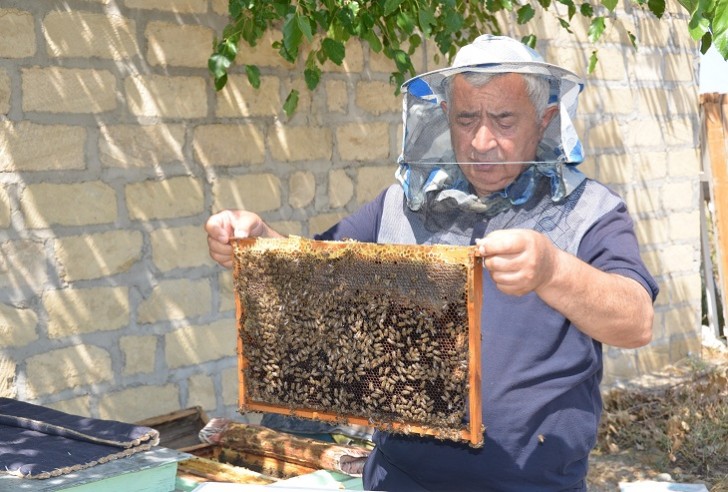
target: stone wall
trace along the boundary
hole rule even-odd
[[[198,404],[215,416],[234,416],[237,396],[234,311],[231,275],[208,259],[203,224],[212,211],[240,206],[259,213],[282,232],[307,235],[322,231],[391,184],[401,136],[401,102],[389,84],[390,62],[357,42],[348,43],[345,67],[328,66],[318,91],[309,94],[302,79],[302,62],[287,64],[269,47],[271,36],[254,49],[243,48],[240,60],[261,67],[262,88],[253,91],[237,66],[225,90],[216,94],[205,66],[212,42],[226,22],[226,0],[68,0],[62,3],[1,0],[0,13],[0,394],[84,415],[133,421]],[[645,259],[661,285],[653,344],[640,350],[606,349],[606,384],[660,368],[699,349],[700,289],[697,49],[687,35],[685,17],[673,5],[659,23],[640,10],[619,12],[619,25],[607,32],[595,74],[585,74],[590,48],[563,32],[551,14],[541,15],[539,50],[587,79],[577,124],[590,157],[582,169],[623,193],[634,216]],[[443,66],[430,45],[414,57],[418,72]],[[288,120],[280,108],[291,87],[301,91],[298,113]],[[636,33],[641,43],[639,50],[630,48],[625,29]],[[584,25],[573,25],[581,40],[586,38]]]

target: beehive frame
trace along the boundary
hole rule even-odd
[[[433,436],[443,439],[468,442],[473,447],[482,446],[480,320],[482,289],[482,266],[474,247],[403,245],[384,245],[346,241],[315,241],[294,237],[286,239],[242,238],[232,239],[238,344],[240,412],[268,412],[324,421],[371,426],[392,432]]]

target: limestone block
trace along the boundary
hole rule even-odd
[[[607,150],[615,149],[624,150],[624,144],[618,121],[612,120],[600,124],[597,124],[588,129],[586,141],[587,155],[592,155],[601,153]]]
[[[658,340],[645,347],[641,348],[636,351],[636,355],[640,374],[649,374],[659,371],[674,361],[670,358],[670,347],[666,340]]]
[[[630,70],[630,74],[634,76],[635,80],[639,82],[655,82],[664,80],[664,71],[663,66],[664,62],[664,58],[660,56],[653,50],[642,49],[635,54],[631,54],[628,58],[628,62]]]
[[[216,407],[216,394],[214,382],[210,376],[202,374],[195,374],[190,377],[187,382],[188,388],[188,396],[185,408],[199,406],[205,410],[214,410]]]
[[[165,272],[178,268],[192,268],[206,264],[209,259],[205,230],[200,225],[191,226],[156,229],[149,233],[152,250],[152,257],[155,265],[160,271]]]
[[[78,415],[82,416],[93,417],[91,410],[91,398],[88,396],[79,396],[81,397],[72,398],[68,400],[64,400],[45,404],[44,406],[73,415]]]
[[[357,107],[369,113],[377,116],[388,113],[393,113],[397,114],[401,112],[403,95],[395,96],[394,92],[395,87],[388,83],[380,81],[363,81],[357,83],[355,97]]]
[[[140,304],[138,308],[138,323],[151,323],[168,320],[175,320],[198,316],[210,312],[211,306],[211,293],[209,284],[206,280],[175,279],[171,280],[163,280],[158,283]]]
[[[195,366],[207,362],[236,357],[237,343],[237,331],[234,320],[221,320],[205,325],[186,326],[173,331],[165,335],[165,353],[166,363],[169,368],[178,368],[188,366]]]
[[[22,78],[23,104],[23,110],[29,112],[74,113],[100,113],[117,109],[117,84],[116,77],[109,70],[50,67],[33,67],[21,70]]]
[[[303,126],[292,126],[276,125],[271,128],[267,136],[268,145],[273,159],[280,161],[330,160],[332,153],[332,137],[331,130],[325,127]]]
[[[357,170],[356,191],[357,203],[362,204],[371,201],[383,190],[396,182],[394,175],[395,168],[391,165],[386,166],[372,167],[362,167]]]
[[[145,220],[164,219],[194,215],[204,212],[204,192],[202,184],[198,179],[191,177],[172,177],[161,181],[151,180],[127,185],[125,189],[125,195],[129,216],[133,220]]]
[[[676,335],[695,334],[700,333],[700,309],[698,304],[697,308],[693,305],[684,305],[680,306],[676,303],[675,296],[672,296],[674,304],[678,306],[671,309],[665,313],[664,322],[667,335],[673,337]]]
[[[16,376],[17,366],[16,362],[0,351],[0,397],[9,398],[17,398],[17,393]]]
[[[663,217],[659,218],[639,219],[635,217],[635,213],[632,214],[635,219],[635,232],[639,243],[644,245],[649,244],[661,244],[669,240],[669,228],[670,226],[667,218]],[[634,212],[632,209],[630,212]]]
[[[241,123],[232,125],[223,124],[203,125],[196,127],[193,134],[192,145],[196,160],[203,166],[207,167],[218,166],[229,166],[263,164],[265,157],[265,137],[261,129],[252,124]]]
[[[215,34],[211,28],[197,25],[183,25],[151,21],[147,26],[145,33],[147,44],[147,59],[151,66],[176,66],[198,68],[206,68],[211,51]]]
[[[12,90],[11,92],[10,78],[5,70],[0,69],[0,114],[7,114],[10,110],[10,101]]]
[[[302,208],[310,204],[314,200],[316,189],[316,177],[310,172],[300,171],[292,174],[289,180],[289,204],[294,208]]]
[[[233,310],[236,308],[235,304],[232,270],[224,270],[219,273],[218,278],[220,305],[219,311],[224,312]],[[275,229],[282,233],[278,228]]]
[[[669,153],[665,152],[641,152],[631,156],[634,166],[634,170],[635,178],[640,182],[662,179],[668,175],[667,168],[667,161],[669,158]]]
[[[22,347],[38,339],[37,329],[38,325],[38,316],[33,310],[5,304],[0,304],[0,339],[3,340],[2,345],[4,348],[11,347]],[[0,373],[0,386],[3,384],[2,376]]]
[[[0,58],[23,58],[33,56],[36,51],[35,24],[33,14],[30,12],[16,9],[10,9],[0,8],[0,32],[3,34],[0,37]]]
[[[676,177],[685,177],[689,176],[693,177],[698,175],[701,167],[700,160],[699,151],[696,147],[691,149],[679,150],[671,150],[667,155],[667,164],[669,176]]]
[[[113,373],[110,354],[101,347],[85,344],[78,344],[72,346],[52,350],[30,357],[26,361],[26,395],[28,399],[36,399],[42,396],[53,395],[66,390],[101,384],[113,380]]]
[[[624,197],[628,209],[634,214],[642,213],[643,214],[658,211],[662,207],[659,187],[654,188],[633,188],[628,190],[624,193]]]
[[[338,126],[335,131],[338,152],[341,159],[345,161],[353,161],[357,160],[366,161],[379,161],[384,160],[388,161],[391,155],[389,134],[390,128],[388,123],[380,122],[382,123],[351,123]]]
[[[273,229],[284,235],[293,235],[302,236],[303,234],[302,223],[297,221],[272,221],[270,224]]]
[[[118,125],[104,126],[100,127],[99,146],[99,155],[102,164],[107,167],[130,168],[145,168],[156,167],[175,162],[183,162],[185,158],[183,151],[185,143],[185,129],[183,125],[169,124],[156,124],[154,125]]]
[[[139,374],[149,374],[153,373],[156,365],[156,360],[157,336],[147,335],[145,336],[124,336],[119,339],[119,346],[122,353],[122,372],[125,376]]]
[[[631,379],[638,375],[637,361],[633,350],[626,350],[610,347],[605,349],[603,360],[604,370],[603,386],[609,386],[621,381],[626,381]]]
[[[237,405],[239,396],[239,386],[238,371],[237,367],[233,367],[225,369],[220,372],[220,376],[222,384],[222,396],[223,404],[227,406],[230,405]]]
[[[694,305],[700,303],[702,292],[702,281],[701,276],[697,273],[700,266],[700,261],[699,257],[700,253],[697,248],[693,248],[694,250],[691,255],[685,258],[685,266],[681,269],[675,269],[671,272],[680,271],[684,271],[691,267],[693,269],[684,274],[674,274],[671,280],[672,286],[672,293],[678,301],[685,302],[690,302]]]
[[[676,147],[680,146],[690,148],[699,148],[699,137],[698,130],[699,122],[695,116],[681,118],[671,118],[665,122],[665,141],[672,147]]]
[[[672,96],[662,88],[655,88],[643,87],[638,90],[638,110],[641,115],[666,116],[669,113],[668,98]]]
[[[9,196],[5,188],[0,187],[0,228],[6,228],[10,226],[11,222],[11,218],[12,208]]]
[[[85,169],[84,151],[86,132],[84,128],[77,126],[53,125],[38,124],[27,121],[14,122],[10,121],[0,121],[0,171],[20,172],[29,171]],[[27,143],[33,141],[33,146]]]
[[[605,154],[596,156],[596,167],[598,179],[605,184],[611,185],[614,184],[624,184],[629,183],[633,180],[634,168],[629,155],[621,154]]]
[[[639,27],[639,45],[644,46],[657,47],[659,48],[667,46],[670,42],[673,35],[672,23],[662,21],[652,16],[646,18],[642,18],[638,21]]]
[[[690,212],[674,213],[670,214],[668,220],[669,240],[673,241],[696,240],[700,237],[699,214],[699,210],[696,209]]]
[[[278,77],[268,76],[262,76],[259,89],[252,87],[248,81],[247,76],[231,74],[228,78],[228,82],[222,90],[216,93],[216,113],[217,117],[230,118],[260,116],[270,116],[278,114],[282,107],[280,81]],[[304,107],[299,105],[297,111],[304,111]]]
[[[628,150],[634,151],[657,148],[662,149],[666,146],[667,140],[665,128],[660,121],[653,119],[639,119],[627,121],[624,125],[624,144]]]
[[[126,387],[119,391],[109,392],[102,395],[99,400],[99,418],[129,422],[134,422],[180,410],[181,406],[178,384],[155,385],[151,384],[142,384],[134,387]]]
[[[683,180],[685,181],[666,183],[661,186],[663,208],[666,210],[675,211],[683,210],[682,211],[694,209],[698,204],[699,184],[693,180]]]
[[[210,5],[212,12],[221,15],[229,15],[228,4],[230,3],[226,0],[212,0]]]
[[[330,207],[335,208],[343,207],[350,202],[354,195],[354,185],[351,179],[345,170],[340,169],[329,172],[329,185],[328,194]]]
[[[348,106],[349,97],[347,83],[343,80],[327,80],[324,85],[326,94],[326,104],[328,111],[338,113],[346,113]]]
[[[205,117],[208,111],[206,83],[203,77],[149,75],[136,75],[127,78],[124,82],[124,88],[128,106],[131,113],[137,116],[188,119]]]
[[[697,52],[680,53],[672,56],[665,57],[665,81],[671,81],[689,83],[697,87],[699,78],[699,61],[700,63],[699,53]]]
[[[311,235],[322,233],[327,230],[332,226],[340,221],[349,214],[344,211],[339,212],[320,214],[310,218],[309,221],[309,232]]]
[[[26,224],[29,228],[44,228],[54,225],[69,225],[73,226],[108,223],[112,222],[117,218],[116,195],[113,189],[104,183],[95,181],[90,182],[67,184],[39,183],[28,185],[21,195],[20,202],[22,212],[25,218]]]
[[[76,335],[95,332],[112,331],[129,325],[130,319],[130,312],[128,288],[124,287],[95,287],[93,288],[69,288],[46,291],[42,297],[42,304],[48,315],[48,337],[53,338],[63,338]]]
[[[676,272],[688,270],[692,270],[695,266],[695,262],[699,261],[699,257],[695,257],[695,248],[689,244],[667,244],[657,249],[643,253],[642,257],[649,271],[655,276],[667,275],[671,272]]]
[[[351,73],[359,73],[363,71],[364,67],[364,62],[362,41],[355,37],[351,37],[345,44],[345,57],[341,65],[337,65],[329,60],[325,62],[322,68],[324,72]]]
[[[135,38],[137,29],[135,21],[112,13],[98,14],[76,10],[71,11],[51,11],[43,20],[43,32],[47,46],[48,54],[53,57],[80,57],[84,58],[97,57],[107,59],[121,60],[128,59],[139,54]]]
[[[220,178],[212,183],[213,201],[213,210],[236,209],[242,209],[252,211],[257,213],[275,210],[281,207],[281,182],[277,175],[267,174],[254,174],[225,179]]]
[[[238,54],[236,62],[242,65],[247,64],[262,67],[280,68],[288,70],[292,70],[295,66],[286,60],[278,54],[278,50],[273,48],[272,43],[282,41],[282,35],[279,31],[269,30],[263,36],[254,47],[249,46],[245,41],[241,40],[238,49]]]
[[[55,255],[62,268],[61,278],[69,282],[104,277],[128,271],[142,256],[143,237],[139,231],[118,230],[109,232],[57,238],[55,242]]]
[[[675,337],[671,338],[670,351],[670,358],[674,361],[679,361],[691,356],[694,357],[700,357],[702,349],[702,344],[699,332],[685,334],[685,336]]]
[[[48,279],[44,244],[39,240],[19,239],[11,241],[0,242],[0,285],[12,292],[10,299],[16,301],[26,301],[26,291],[40,292]]]
[[[591,85],[586,87],[579,97],[579,106],[578,113],[583,115],[592,114],[597,115],[612,114],[618,116],[631,115],[635,110],[635,94],[632,88],[611,88],[599,87]]]
[[[203,13],[207,12],[207,0],[124,0],[123,3],[127,8],[139,9],[169,11],[178,14],[186,14]]]

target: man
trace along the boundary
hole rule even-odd
[[[587,178],[574,168],[582,160],[581,147],[571,122],[582,83],[573,73],[543,62],[538,53],[509,38],[484,35],[459,51],[451,68],[427,73],[406,83],[404,146],[397,175],[400,182],[317,238],[331,240],[346,238],[371,242],[476,245],[489,274],[483,275],[482,340],[483,422],[486,428],[484,447],[474,450],[465,444],[379,432],[364,472],[364,488],[376,490],[585,491],[588,455],[595,442],[601,410],[602,343],[625,348],[641,347],[650,341],[656,284],[641,262],[631,220],[622,201],[604,186]],[[241,211],[225,211],[211,217],[206,226],[211,257],[224,266],[231,266],[231,249],[227,242],[233,236],[279,236],[256,215]]]

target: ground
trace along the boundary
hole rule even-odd
[[[590,492],[618,491],[620,482],[647,480],[705,484],[710,492],[728,492],[728,349],[720,345],[704,346],[701,357],[688,359],[668,368],[663,373],[651,375],[625,387],[612,389],[604,395],[605,408],[597,447],[591,456],[588,480]]]

